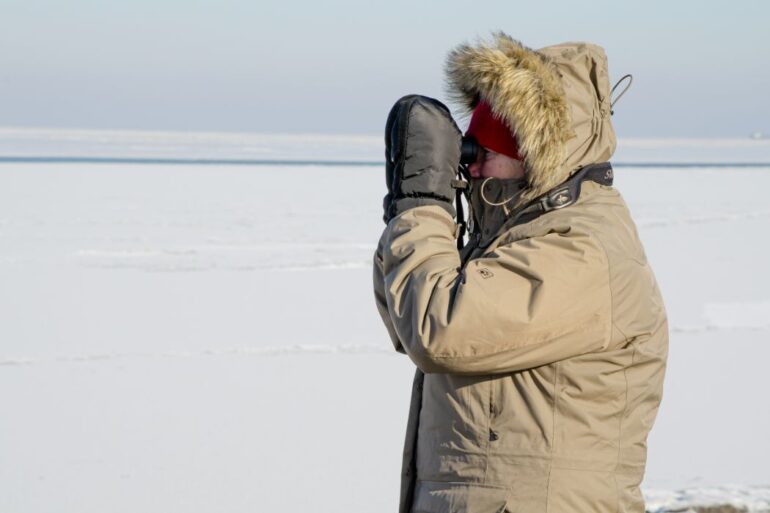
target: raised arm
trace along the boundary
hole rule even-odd
[[[454,239],[454,221],[443,209],[427,206],[409,209],[390,222],[381,239],[383,287],[381,295],[384,299],[395,336],[415,364],[426,373],[486,374],[509,372],[539,366],[577,355],[604,349],[609,343],[611,327],[611,303],[607,258],[601,245],[589,234],[570,229],[555,231],[502,246],[481,258],[470,260],[463,270]]]

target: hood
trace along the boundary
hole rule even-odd
[[[601,47],[590,43],[565,43],[536,50],[530,49],[503,33],[497,33],[491,42],[481,42],[475,45],[463,44],[451,51],[445,64],[449,97],[461,106],[465,116],[469,116],[482,98],[491,105],[492,111],[509,125],[517,139],[527,173],[528,189],[519,197],[518,204],[541,195],[565,180],[576,170],[587,164],[608,161],[616,148],[616,137],[611,123],[610,90],[606,55]]]

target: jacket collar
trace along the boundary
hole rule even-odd
[[[470,233],[479,235],[483,241],[494,237],[506,221],[520,196],[526,190],[528,183],[524,178],[517,179],[475,178],[470,180],[470,186],[469,190],[470,196],[469,203],[471,212],[469,218],[471,222]]]

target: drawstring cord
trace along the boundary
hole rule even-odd
[[[618,80],[612,88],[610,93],[611,101],[611,107],[610,114],[612,115],[614,114],[613,107],[628,90],[631,86],[633,81],[633,76],[630,74],[626,74]],[[626,79],[628,79],[628,83],[615,99],[612,99],[612,95],[613,95],[617,87]]]
[[[481,198],[487,205],[495,207],[502,206],[506,217],[510,212],[506,205],[508,203],[516,197],[516,195],[512,195],[511,197],[507,199],[497,203],[491,202],[487,199],[484,191],[486,183],[495,177],[487,177],[482,183],[480,189],[480,194]]]
[[[462,197],[465,194],[469,183],[461,178],[464,178],[466,169],[461,164],[458,168],[458,173],[461,179],[454,179],[451,184],[454,189],[455,187],[455,199],[457,218],[457,234],[456,232],[457,247],[458,251],[462,251],[464,244],[464,237],[467,231],[467,222],[465,218]]]

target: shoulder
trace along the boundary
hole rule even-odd
[[[591,248],[589,252],[597,259],[592,263],[611,266],[623,261],[633,261],[646,265],[646,257],[634,223],[625,202],[617,189],[590,182],[584,182],[580,198],[574,205],[547,213],[530,222],[512,227],[501,234],[490,249],[511,245],[531,244],[537,240],[549,239],[557,242],[559,247],[572,248],[579,253]],[[596,258],[600,252],[602,258]]]
[[[585,182],[579,200],[571,206],[546,213],[531,221],[513,226],[500,235],[499,244],[504,244],[527,238],[539,237],[552,233],[575,236],[599,236],[604,232],[614,229],[605,222],[608,215],[617,217],[617,210],[627,210],[623,201],[618,192],[610,187],[601,186],[592,182]]]
[[[642,261],[646,261],[637,229],[627,205],[621,194],[616,188],[605,186],[592,182],[585,182],[582,187],[580,198],[575,204],[567,208],[550,212],[533,221],[529,229],[535,232],[561,231],[587,235],[596,240],[603,246],[610,260],[630,258]]]

